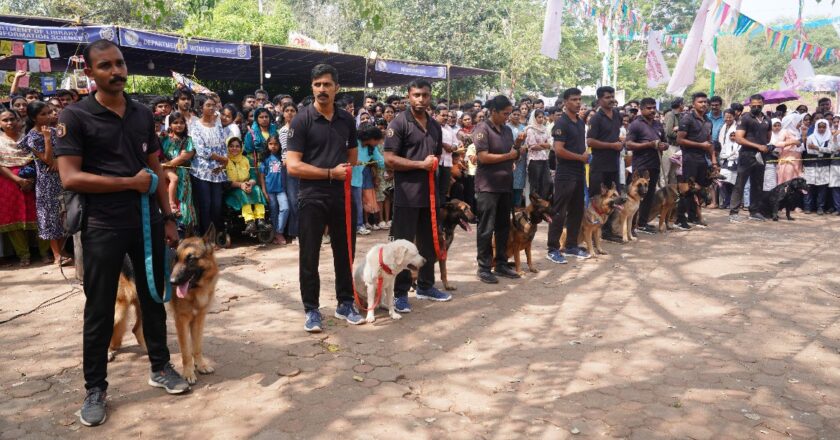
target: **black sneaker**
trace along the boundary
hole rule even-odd
[[[762,214],[758,213],[757,213],[750,214],[749,219],[749,220],[753,221],[764,222],[767,220]]]
[[[614,234],[609,233],[605,233],[603,234],[602,235],[602,239],[608,241],[615,243],[622,244],[624,243],[622,237],[619,236]]]
[[[708,223],[703,220],[694,220],[689,222],[693,224],[693,225],[702,229],[708,228]]]
[[[680,230],[685,231],[691,230],[691,227],[686,220],[682,222],[679,222],[674,224],[675,228]]]
[[[479,269],[477,273],[478,279],[482,282],[489,284],[496,284],[499,282],[497,277],[488,270],[483,270]]]
[[[257,226],[255,222],[253,221],[248,221],[250,222],[246,222],[246,226],[244,230],[244,233],[249,234],[255,234],[257,231]]]
[[[506,264],[502,264],[497,266],[494,271],[495,275],[503,277],[512,279],[516,279],[520,278],[520,275],[512,269]]]
[[[181,394],[191,389],[188,383],[174,368],[171,363],[167,363],[162,370],[155,372],[151,372],[148,383],[151,386],[165,389],[168,394]]]
[[[82,407],[79,415],[81,423],[85,426],[96,426],[104,423],[107,417],[106,410],[106,402],[107,392],[96,387],[88,390]]]
[[[824,215],[824,211],[822,209],[818,209],[816,212],[817,215],[820,216]]]
[[[637,227],[638,232],[645,233],[645,234],[654,235],[658,233],[658,230],[654,227],[650,225],[644,225],[638,228]]]

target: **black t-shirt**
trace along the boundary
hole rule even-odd
[[[324,169],[333,168],[348,161],[348,151],[357,147],[355,120],[351,114],[342,109],[335,108],[333,118],[329,121],[315,109],[314,104],[310,104],[302,109],[295,117],[291,123],[288,132],[288,150],[303,153],[302,162]],[[300,179],[300,187],[299,198],[317,198],[334,196],[338,193],[343,194],[343,181],[324,179],[318,180]]]
[[[156,132],[152,113],[149,109],[125,96],[126,108],[123,118],[103,106],[95,99],[95,92],[81,101],[67,107],[60,112],[54,150],[55,156],[82,156],[81,171],[93,174],[112,177],[131,177],[147,166],[147,156],[160,150],[160,142]],[[109,229],[132,229],[141,227],[141,193],[131,190],[108,193],[87,193],[87,225],[94,228]],[[161,222],[162,218],[155,195],[150,198],[150,218],[152,223]]]
[[[744,112],[741,117],[736,130],[745,130],[745,139],[751,142],[761,145],[768,145],[771,135],[771,126],[770,121],[767,117],[762,115],[760,119],[755,117],[750,113]],[[742,145],[739,154],[744,153],[748,153],[753,156],[757,150],[747,145]]]
[[[586,151],[585,138],[585,125],[582,119],[578,118],[573,122],[565,112],[555,123],[552,133],[554,141],[559,141],[564,142],[564,148],[569,151],[578,154],[582,154]],[[576,160],[571,160],[563,159],[557,156],[556,161],[556,165],[555,180],[581,180],[585,177],[584,163]]]
[[[704,115],[700,119],[693,110],[682,115],[680,119],[678,132],[686,132],[685,138],[691,141],[700,143],[705,142],[711,142],[712,122]],[[697,160],[705,160],[707,153],[706,151],[698,148],[681,147],[682,154],[684,159]]]
[[[586,138],[595,139],[603,142],[612,143],[618,142],[620,137],[620,130],[622,126],[622,119],[617,110],[613,110],[612,117],[607,116],[603,109],[599,109],[590,119],[590,127]],[[609,149],[597,149],[593,148],[591,151],[592,160],[590,166],[593,171],[606,172],[613,172],[618,171],[618,166],[620,151]]]
[[[512,192],[513,178],[513,168],[514,160],[507,160],[492,164],[483,164],[479,158],[475,177],[475,192],[506,193]],[[510,127],[504,124],[500,128],[488,121],[483,121],[473,129],[472,138],[477,153],[485,151],[492,154],[506,154],[510,152],[514,145],[513,133]]]
[[[643,117],[638,117],[628,126],[627,139],[628,142],[641,143],[645,143],[653,141],[660,141],[665,142],[664,129],[660,123],[654,120],[650,123]],[[654,148],[647,148],[639,150],[633,150],[632,155],[632,166],[634,170],[658,170],[660,167],[660,158],[658,149]]]
[[[438,122],[431,117],[427,117],[427,126],[425,131],[409,110],[399,113],[390,123],[386,132],[384,150],[414,161],[421,161],[430,155],[440,156],[442,152],[442,129]],[[424,170],[394,171],[394,206],[421,208],[430,206],[428,172]],[[435,201],[440,205],[441,199]]]

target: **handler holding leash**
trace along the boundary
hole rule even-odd
[[[394,169],[394,215],[390,234],[393,239],[404,239],[415,242],[421,255],[426,259],[425,265],[420,268],[416,293],[418,299],[441,301],[451,301],[451,295],[434,288],[435,277],[434,268],[436,257],[433,229],[439,230],[439,225],[432,222],[432,210],[437,210],[441,203],[441,197],[435,196],[435,206],[431,206],[430,192],[437,189],[430,188],[430,173],[434,173],[440,156],[443,150],[441,125],[427,113],[431,99],[431,83],[422,79],[417,79],[408,84],[409,110],[400,113],[391,121],[386,132],[384,157],[388,168]],[[398,313],[406,313],[411,311],[407,295],[411,284],[411,274],[407,269],[398,274],[394,286],[395,308]],[[446,252],[441,243],[437,247]]]
[[[320,332],[322,323],[319,307],[320,280],[318,268],[321,242],[325,229],[329,227],[335,274],[335,286],[338,305],[334,316],[355,325],[364,323],[363,317],[354,308],[353,284],[350,252],[348,248],[348,240],[352,240],[352,248],[355,249],[355,228],[351,228],[349,238],[346,227],[347,215],[351,220],[356,218],[354,203],[350,203],[350,212],[345,212],[344,180],[350,177],[350,165],[357,162],[356,124],[353,115],[335,106],[335,96],[339,88],[338,73],[334,67],[321,63],[313,68],[311,76],[311,87],[316,101],[300,110],[291,123],[288,135],[287,170],[291,176],[300,178],[299,205],[299,279],[306,318],[304,329],[309,332]]]
[[[151,254],[155,289],[164,292],[165,245],[176,246],[178,239],[175,220],[169,209],[166,178],[156,155],[160,147],[151,112],[144,106],[132,100],[123,92],[127,77],[127,69],[121,50],[111,41],[99,40],[87,46],[83,53],[86,64],[85,73],[97,84],[97,91],[79,103],[67,107],[60,113],[55,151],[63,187],[86,197],[86,224],[82,226],[85,301],[83,332],[83,365],[86,395],[80,414],[80,422],[87,426],[99,425],[106,420],[107,353],[114,326],[114,312],[118,282],[124,258],[128,254],[133,266],[137,293],[141,306],[143,330],[151,364],[150,385],[163,388],[172,395],[189,391],[189,385],[173,368],[166,342],[166,314],[163,304],[152,300],[147,279],[144,245],[143,221],[149,222],[151,231]],[[141,197],[149,197],[149,218],[141,219]],[[160,181],[154,197],[148,196],[152,177],[152,169]]]

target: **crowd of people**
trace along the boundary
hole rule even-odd
[[[825,97],[812,114],[803,104],[790,113],[783,104],[766,113],[762,95],[751,96],[748,109],[736,102],[724,109],[722,98],[696,92],[688,105],[679,97],[662,113],[656,100],[648,97],[618,107],[612,87],[600,87],[589,107],[578,88],[567,88],[552,106],[527,96],[515,101],[503,95],[459,105],[432,97],[432,84],[421,79],[410,82],[403,93],[382,98],[368,93],[358,107],[351,94],[339,94],[339,71],[328,65],[317,65],[312,72],[312,94],[299,102],[285,93],[272,98],[261,88],[237,103],[223,102],[216,93],[195,93],[179,85],[171,96],[157,97],[147,109],[123,93],[127,73],[121,52],[110,42],[96,42],[85,50],[86,71],[98,89],[84,100],[74,90],[61,90],[47,100],[34,90],[14,87],[8,105],[0,110],[0,232],[7,233],[22,266],[30,264],[29,231],[37,231],[39,251],[45,262],[67,263],[60,201],[64,189],[89,195],[82,240],[86,264],[121,253],[139,261],[142,254],[134,231],[150,220],[153,240],[175,245],[179,235],[226,228],[225,209],[242,216],[247,234],[274,229],[276,246],[299,245],[300,285],[307,332],[321,331],[319,259],[321,245],[332,245],[337,302],[335,316],[355,325],[364,322],[353,300],[352,261],[356,236],[384,230],[383,238],[414,241],[425,261],[415,282],[408,271],[398,274],[394,287],[396,312],[411,312],[408,293],[414,284],[417,299],[447,302],[452,296],[435,288],[435,261],[441,257],[436,241],[435,215],[446,200],[463,200],[477,213],[477,278],[486,284],[521,277],[507,264],[506,251],[511,215],[533,196],[552,203],[546,259],[562,265],[570,257],[585,260],[592,255],[577,242],[587,200],[607,187],[625,188],[636,173],[646,172],[653,184],[641,203],[634,230],[654,235],[658,230],[648,224],[656,186],[691,180],[712,191],[711,206],[729,210],[731,222],[742,222],[741,209],[749,209],[749,220],[765,221],[759,207],[766,192],[791,179],[804,176],[809,187],[801,208],[806,213],[840,213],[840,120]],[[107,301],[85,311],[85,374],[92,406],[104,402],[104,380],[102,323],[114,314]],[[87,300],[113,297],[120,266],[109,259],[108,267],[84,272]],[[152,380],[177,393],[186,387],[169,363],[165,343],[153,357]],[[680,200],[676,226],[683,230],[708,226],[687,198]],[[158,173],[165,184],[152,197],[152,219],[140,220],[138,199],[149,190],[149,173]],[[165,339],[165,321],[156,307],[144,303],[144,319],[150,322],[146,340]],[[345,212],[344,180],[350,180],[352,202],[349,217]],[[155,271],[162,270],[162,244],[154,249]],[[608,228],[604,228],[604,239],[622,241]],[[138,295],[148,295],[148,285],[138,283]],[[135,264],[139,280],[146,269]],[[118,249],[109,244],[124,236]]]

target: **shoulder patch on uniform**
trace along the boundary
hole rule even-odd
[[[386,131],[386,136],[390,138],[390,137],[394,137],[395,133],[393,129],[392,128],[388,128]]]
[[[562,135],[562,130],[560,128],[556,128],[553,130],[553,134],[554,136],[558,136]]]
[[[58,123],[56,127],[55,128],[55,135],[60,138],[64,137],[67,133],[67,129],[65,124],[63,123]]]
[[[287,138],[292,138],[294,135],[294,130],[293,128],[289,128],[287,134]]]
[[[484,138],[484,134],[483,132],[479,132],[475,134],[475,139],[480,141],[481,140]]]

